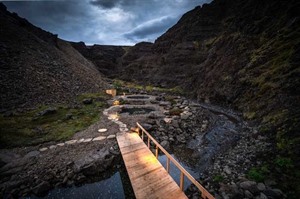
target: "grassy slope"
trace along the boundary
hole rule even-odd
[[[63,141],[73,136],[77,132],[87,127],[100,119],[100,112],[106,105],[107,96],[101,93],[96,93],[92,94],[84,94],[77,97],[78,106],[70,106],[63,104],[54,104],[50,106],[42,106],[37,109],[23,113],[16,113],[11,116],[0,115],[0,132],[1,148],[6,147],[11,147],[31,145],[37,144],[49,141]],[[39,116],[38,114],[49,107],[54,107],[58,110],[56,113]],[[93,98],[93,104],[85,105],[81,103],[84,98]],[[69,119],[68,115],[73,115]]]

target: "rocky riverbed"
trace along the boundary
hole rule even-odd
[[[128,132],[130,127],[136,127],[136,122],[140,122],[160,143],[164,147],[178,159],[190,167],[200,176],[199,181],[217,198],[255,198],[259,199],[270,198],[283,198],[284,194],[276,188],[276,183],[272,178],[260,183],[249,180],[246,175],[250,168],[262,164],[255,159],[272,148],[270,142],[253,127],[241,119],[240,114],[233,111],[206,104],[197,103],[180,96],[172,96],[164,94],[155,95],[140,95],[118,96],[108,103],[116,104],[103,111],[103,119],[85,130],[77,133],[70,140],[60,143],[46,143],[42,145],[23,148],[7,149],[0,150],[1,166],[0,171],[1,181],[1,197],[10,198],[31,195],[44,196],[51,188],[78,185],[95,180],[95,176],[102,176],[121,167],[122,161],[115,137],[118,132]],[[200,195],[192,184],[186,191],[189,198],[196,198]]]

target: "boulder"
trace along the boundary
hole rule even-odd
[[[169,141],[165,140],[161,142],[160,145],[165,149],[169,149],[170,145]]]

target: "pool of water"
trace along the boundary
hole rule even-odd
[[[64,188],[57,188],[49,192],[43,199],[66,199],[70,198],[75,199],[108,199],[106,198],[113,199],[122,199],[126,198],[121,178],[120,172],[117,172],[109,178],[108,179],[93,183],[83,185],[78,187],[76,186]],[[37,197],[33,196],[28,198],[29,199],[36,199],[40,197]]]
[[[129,115],[136,115],[145,114],[155,111],[153,108],[125,108],[127,107],[123,108],[122,109],[120,113],[122,114],[123,113],[129,113]]]
[[[43,199],[66,199],[70,198],[75,199],[117,199],[134,198],[134,195],[132,189],[128,187],[129,180],[127,176],[122,176],[121,172],[118,171],[107,179],[92,183],[88,183],[81,186],[75,186],[63,188],[58,188],[54,189],[47,194]],[[170,161],[170,174],[179,186],[180,180],[180,170]],[[184,163],[179,161],[173,154],[172,156],[195,178],[199,178],[199,174],[192,169]],[[164,155],[160,155],[159,158],[160,163],[166,168],[167,157]],[[184,185],[185,190],[192,184],[185,176]],[[32,196],[27,199],[37,199],[41,197]]]
[[[170,160],[170,174],[177,183],[179,187],[180,181],[180,171]],[[190,167],[186,164],[180,161],[172,154],[172,155],[181,165],[183,167],[196,179],[199,178],[199,174],[192,168]],[[160,155],[158,159],[159,159],[160,163],[166,168],[167,162],[167,157],[164,155]],[[187,177],[185,175],[184,182],[184,190],[186,190],[191,184],[191,183]]]

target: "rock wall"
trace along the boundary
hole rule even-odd
[[[73,101],[78,94],[89,92],[99,92],[105,87],[106,83],[103,79],[102,75],[91,62],[86,59],[76,50],[72,47],[70,43],[60,39],[57,36],[43,30],[34,26],[24,19],[20,18],[17,14],[8,12],[3,4],[0,4],[0,86],[0,91],[1,95],[0,102],[0,106],[1,112],[19,108],[30,108],[42,104]]]
[[[300,62],[300,37],[299,2],[294,0],[288,2],[278,1],[240,0],[236,1],[230,0],[216,0],[211,3],[199,6],[187,13],[172,27],[152,44],[137,44],[122,58],[131,57],[136,57],[131,60],[126,59],[121,67],[120,77],[127,80],[133,78],[143,84],[151,84],[157,86],[168,87],[181,86],[190,96],[199,100],[224,105],[242,111],[246,119],[256,121],[260,126],[259,131],[264,134],[269,133],[282,153],[295,154],[297,165],[299,165],[299,145],[297,132],[299,128],[300,96],[299,66]],[[138,53],[139,46],[143,46],[144,53]]]

